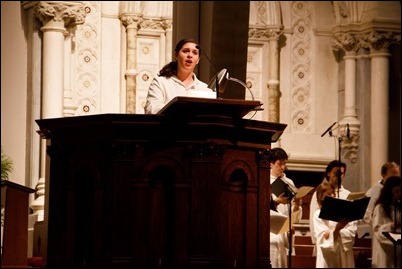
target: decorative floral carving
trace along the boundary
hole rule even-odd
[[[356,51],[360,48],[359,44],[360,43],[356,40],[355,35],[348,33],[339,33],[341,34],[336,34],[332,40],[331,38],[331,45],[334,50],[337,50],[341,49],[347,51]]]
[[[386,49],[393,43],[394,43],[400,42],[400,34],[398,35],[393,34],[395,33],[389,32],[384,32],[372,31],[369,33],[361,36],[362,43],[363,43],[363,41],[366,46],[377,50]]]
[[[121,20],[123,25],[126,27],[140,28],[139,27],[140,22],[141,24],[142,19],[142,15],[140,14],[133,14],[125,15],[125,14],[120,16],[120,20]]]
[[[144,18],[141,22],[140,24],[140,28],[143,29],[164,30],[165,30],[168,24],[165,20],[155,19]]]
[[[306,108],[311,101],[310,96],[310,92],[304,87],[300,87],[296,89],[295,89],[292,95],[292,104],[294,107],[303,108],[301,107]]]
[[[71,24],[77,25],[78,24],[83,24],[85,21],[86,14],[85,8],[83,4],[78,2],[50,2],[40,1],[34,9],[35,14],[42,22],[45,26],[49,22],[61,23],[66,26],[68,26]]]
[[[283,29],[281,28],[270,28],[272,29],[262,28],[250,27],[249,29],[248,36],[249,38],[262,39],[266,38],[267,39],[278,39],[281,34],[283,34]]]

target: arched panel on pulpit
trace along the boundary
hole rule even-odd
[[[248,218],[257,218],[257,211],[250,207],[256,205],[257,195],[255,182],[256,168],[251,165],[247,157],[253,155],[237,153],[235,159],[228,163],[223,169],[222,177],[221,214],[221,233],[222,239],[220,240],[221,244],[221,250],[225,255],[225,264],[229,264],[235,267],[247,267],[248,248],[254,249],[252,255],[256,255],[255,247],[247,244],[248,240],[257,236],[257,230],[251,228]]]
[[[147,150],[139,149],[143,154],[140,161],[141,165],[135,165],[141,168],[137,177],[133,178],[132,191],[132,198],[134,202],[132,204],[133,212],[137,219],[142,221],[136,221],[133,226],[134,234],[132,242],[135,253],[133,253],[136,264],[146,267],[159,267],[163,265],[183,265],[187,256],[189,225],[189,212],[191,183],[187,177],[187,173],[179,154],[172,151],[162,149],[154,151],[157,147],[152,145],[152,150]]]

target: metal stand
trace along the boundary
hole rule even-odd
[[[339,166],[339,170],[337,172],[337,197],[340,198],[340,191],[342,182],[341,177],[341,166]],[[338,139],[338,157],[339,165],[341,162],[341,146],[342,138],[339,134]],[[329,133],[329,137],[333,137],[333,135],[332,131],[334,130],[333,128],[337,123],[338,122],[334,122],[321,136],[322,137],[327,133]],[[334,129],[339,128],[339,126]],[[348,133],[348,137],[349,139],[349,135]]]
[[[291,207],[292,209],[291,202],[292,198],[290,195],[288,205],[289,224],[289,233],[288,238],[289,242],[288,259],[288,268],[292,268],[292,234],[292,230],[291,213]]]
[[[337,172],[337,197],[340,198],[340,191],[342,182],[341,177],[341,166],[339,166],[339,169]],[[338,157],[339,165],[341,164],[341,145],[342,139],[339,135],[338,140]]]
[[[394,268],[398,268],[397,265],[398,267],[397,254],[397,246],[400,245],[401,245],[401,239],[399,239],[395,240],[390,234],[390,232],[382,232],[384,236],[388,238],[393,244],[394,250]]]
[[[292,253],[293,249],[292,242],[293,235],[292,234],[292,220],[291,216],[292,210],[292,200],[295,195],[295,194],[291,188],[287,184],[287,188],[289,192],[288,199],[288,211],[289,225],[288,246],[289,244],[288,257],[288,268],[292,268]]]

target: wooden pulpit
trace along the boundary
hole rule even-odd
[[[2,249],[1,266],[2,268],[13,267],[27,267],[28,251],[28,227],[29,205],[29,194],[35,192],[35,190],[7,180],[1,180],[1,197],[2,217],[4,220],[4,224],[2,219],[2,225],[5,224],[2,228]],[[3,214],[3,208],[4,210],[4,217]]]
[[[219,100],[202,100],[191,107],[192,99],[178,98],[164,112],[156,115],[128,114],[107,114],[37,120],[42,137],[47,140],[47,148],[49,171],[47,178],[48,198],[47,213],[44,218],[47,223],[47,266],[97,267],[102,266],[132,268],[157,268],[161,267],[182,268],[231,267],[256,268],[269,267],[269,209],[270,177],[268,161],[270,145],[280,137],[287,125],[241,118],[248,112],[259,105],[253,101],[225,100],[221,108],[216,104]],[[214,106],[212,114],[207,108],[210,104]]]

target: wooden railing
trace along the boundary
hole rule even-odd
[[[313,252],[314,246],[309,235],[295,235],[294,248],[294,256],[292,256],[292,268],[315,268],[316,257],[313,256]],[[355,264],[355,268],[371,268],[371,261],[372,253],[371,244],[372,238],[360,238],[356,237],[354,246],[353,248],[354,252]]]

